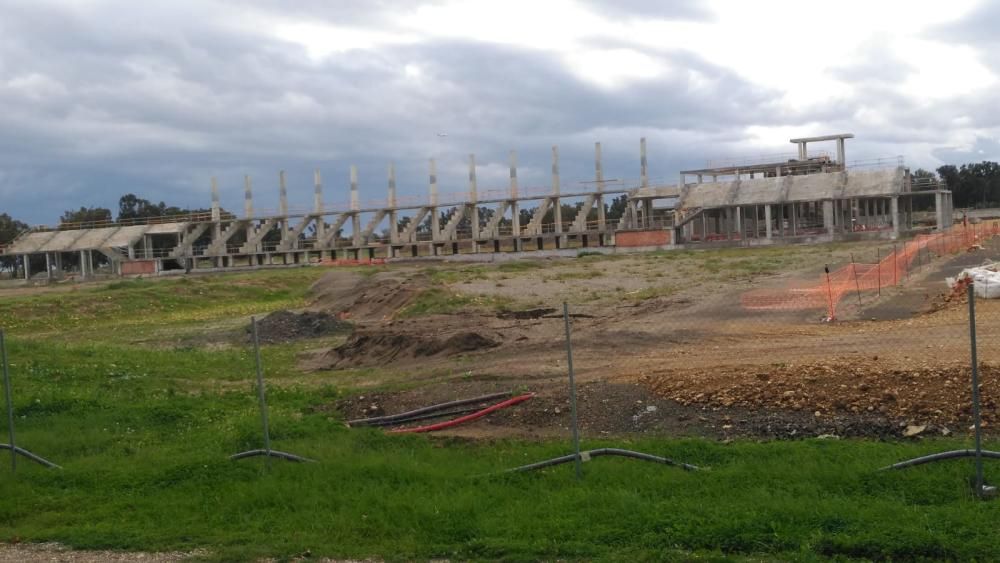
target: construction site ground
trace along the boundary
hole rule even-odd
[[[873,244],[722,250],[517,262],[496,266],[398,265],[365,273],[332,270],[315,284],[310,309],[355,322],[355,332],[342,343],[310,349],[298,356],[302,370],[353,386],[358,392],[334,405],[348,418],[397,412],[429,404],[502,390],[537,392],[536,399],[447,433],[468,437],[547,437],[567,434],[570,420],[562,301],[569,302],[581,429],[594,436],[641,432],[719,437],[888,436],[964,432],[969,423],[969,345],[966,301],[946,301],[945,277],[1000,256],[1000,245],[991,240],[981,249],[953,256],[936,257],[891,288],[848,297],[838,305],[836,322],[822,322],[827,311],[746,311],[739,296],[751,288],[788,286],[821,278],[824,264],[839,264],[873,251]],[[1000,346],[995,345],[1000,318],[1000,303],[981,302],[979,329],[986,428],[995,423],[1000,384],[993,362],[1000,360]]]

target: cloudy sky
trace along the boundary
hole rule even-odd
[[[210,178],[218,176],[225,208],[242,209],[242,175],[252,175],[258,208],[276,208],[278,169],[287,170],[291,205],[310,205],[313,168],[322,170],[327,202],[345,201],[349,165],[359,165],[363,201],[384,198],[387,163],[396,162],[401,194],[426,194],[428,157],[437,156],[442,192],[464,190],[467,153],[477,154],[481,190],[505,186],[508,150],[517,149],[521,185],[547,185],[550,147],[559,144],[565,190],[593,175],[593,142],[602,141],[607,178],[638,177],[638,138],[648,137],[650,176],[673,182],[679,169],[791,151],[790,137],[840,132],[858,135],[848,146],[848,160],[903,155],[912,168],[1000,158],[1000,5],[973,0],[805,2],[801,1],[683,0],[405,0],[173,0],[168,2],[0,0],[0,210],[32,223],[54,223],[64,209],[98,205],[115,208],[119,196],[127,192],[181,206],[208,207]]]

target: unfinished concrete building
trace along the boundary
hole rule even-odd
[[[269,213],[255,213],[251,178],[243,178],[244,206],[242,218],[221,211],[217,181],[211,181],[211,213],[102,224],[65,224],[52,228],[36,228],[22,234],[1,252],[18,257],[24,279],[93,275],[98,267],[116,275],[154,274],[171,269],[185,270],[299,264],[328,260],[443,256],[501,252],[556,251],[587,247],[698,247],[711,244],[766,244],[836,240],[877,236],[896,237],[913,228],[913,198],[934,197],[937,229],[951,225],[951,192],[936,185],[914,191],[907,169],[895,160],[854,167],[845,165],[845,141],[854,135],[844,134],[790,140],[799,147],[796,156],[681,171],[678,184],[650,183],[644,139],[640,140],[640,177],[636,183],[605,179],[600,144],[595,143],[594,178],[581,189],[566,190],[560,180],[558,147],[552,147],[551,186],[523,189],[518,182],[516,153],[509,154],[509,185],[504,190],[479,191],[475,155],[469,155],[467,192],[440,195],[435,160],[430,159],[427,198],[398,197],[394,166],[387,166],[385,203],[361,206],[357,167],[350,166],[348,203],[324,205],[321,173],[314,173],[312,209],[300,211],[289,210],[285,172],[278,174],[279,210]],[[608,198],[627,195],[624,214],[611,218],[606,217]],[[808,150],[810,143],[835,142],[836,156]]]
[[[790,140],[799,147],[795,158],[733,163],[723,166],[681,171],[678,186],[643,188],[629,195],[637,210],[646,209],[646,216],[655,217],[655,201],[671,201],[675,244],[738,242],[745,244],[769,244],[779,242],[817,242],[881,236],[895,238],[914,229],[913,214],[914,198],[934,198],[937,228],[948,228],[952,221],[951,192],[937,185],[921,187],[930,189],[913,190],[909,173],[900,159],[863,162],[851,167],[846,165],[844,140],[854,138],[850,133]],[[809,143],[836,142],[836,158],[824,153],[809,153]],[[635,228],[645,228],[641,212],[635,212]]]

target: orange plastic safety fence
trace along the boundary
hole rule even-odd
[[[988,224],[961,224],[943,232],[919,235],[903,244],[894,244],[894,250],[874,263],[851,262],[835,270],[823,272],[816,283],[808,283],[783,289],[752,290],[741,295],[741,305],[747,310],[793,310],[826,309],[829,318],[836,318],[836,307],[845,296],[854,293],[873,291],[903,283],[915,265],[925,263],[931,255],[942,256],[968,250],[986,239],[1000,234],[1000,223],[992,222]]]

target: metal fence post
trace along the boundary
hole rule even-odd
[[[582,463],[580,451],[577,410],[577,405],[573,361],[572,348],[570,334],[570,320],[568,310],[568,304],[564,300],[564,319],[569,378],[571,407],[571,414],[572,434],[575,459],[575,467],[576,477],[578,480],[582,479]]]
[[[16,459],[17,453],[16,449],[13,406],[13,400],[11,388],[7,353],[4,329],[0,329],[0,354],[2,361],[3,374],[5,393],[7,412],[9,436],[10,442],[12,472],[16,472]]]
[[[853,274],[856,284],[856,288],[859,306],[859,310],[862,305],[862,301],[859,282],[856,269],[856,265],[853,253],[851,253],[851,262]]]
[[[975,298],[974,283],[969,283],[968,288],[971,358],[972,366],[972,393],[975,440],[975,493],[977,497],[981,497],[983,493],[983,477],[980,408],[980,403],[978,375],[977,345],[976,330]]]
[[[267,464],[270,466],[271,453],[269,431],[268,416],[264,384],[262,363],[259,342],[256,317],[251,318],[256,365],[256,372],[258,388],[258,394],[262,420],[264,444],[266,453]]]

